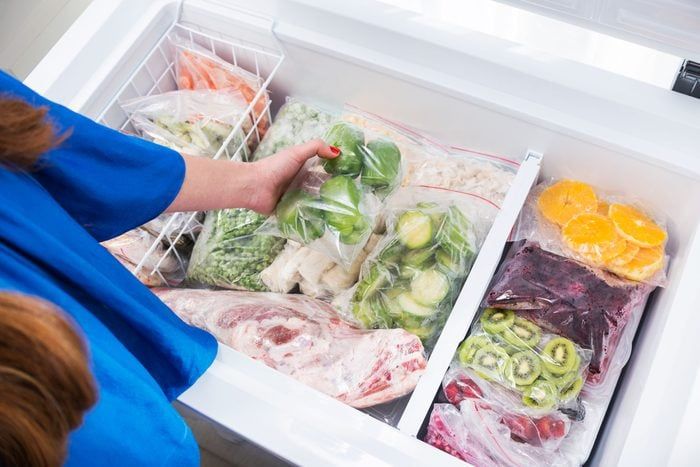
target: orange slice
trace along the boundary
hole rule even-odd
[[[595,213],[583,213],[572,218],[562,229],[563,242],[573,251],[594,262],[604,262],[606,258],[611,258],[623,251],[626,243],[616,233],[614,224],[608,217]]]
[[[626,242],[626,248],[620,253],[607,261],[608,265],[612,267],[621,266],[629,262],[636,256],[640,249],[640,247],[630,242]]]
[[[604,201],[600,201],[598,205],[598,207],[597,212],[602,215],[607,216],[608,216],[609,209],[609,205],[608,203]]]
[[[559,225],[563,226],[576,215],[586,212],[596,212],[598,205],[597,198],[592,187],[582,182],[570,180],[562,180],[545,189],[540,195],[537,201],[538,207],[546,219]]]
[[[663,267],[664,261],[664,249],[660,246],[652,248],[640,248],[637,254],[628,263],[618,266],[609,266],[610,270],[623,277],[637,281],[642,281],[650,278]]]
[[[642,212],[629,205],[617,204],[611,204],[608,213],[616,228],[618,233],[625,239],[643,248],[650,248],[662,245],[665,241],[667,237],[666,231],[659,226]]]

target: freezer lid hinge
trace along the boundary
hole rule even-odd
[[[674,91],[691,96],[696,98],[700,98],[700,63],[694,62],[690,60],[686,60],[681,67],[672,89]]]

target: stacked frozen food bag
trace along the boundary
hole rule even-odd
[[[400,187],[417,186],[431,186],[435,191],[442,189],[465,193],[474,198],[481,197],[485,203],[500,206],[518,167],[518,163],[499,157],[480,154],[466,149],[447,149],[400,124],[348,105],[341,114],[340,120],[351,124],[363,131],[367,139],[384,139],[393,142],[399,150],[402,162]],[[287,242],[283,251],[262,274],[262,280],[270,290],[287,293],[298,287],[303,294],[330,302],[346,299],[343,295],[357,283],[363,263],[385,236],[384,213],[367,242],[349,266],[327,255],[293,240]]]
[[[242,290],[261,291],[269,290],[261,278],[261,272],[271,264],[284,247],[285,240],[274,236],[256,234],[257,229],[267,220],[265,216],[246,209],[231,209],[209,212],[204,222],[204,226],[195,246],[190,260],[187,276],[191,282],[203,285]],[[259,160],[269,156],[281,149],[308,141],[323,135],[331,121],[331,115],[305,103],[293,99],[286,102],[279,111],[274,123],[269,129],[253,156],[253,160]]]
[[[667,233],[662,223],[646,208],[623,197],[607,195],[585,183],[573,179],[541,184],[533,190],[522,213],[517,235],[521,239],[512,245],[484,300],[484,308],[457,352],[443,383],[442,403],[434,406],[427,429],[426,441],[476,465],[579,465],[583,463],[600,419],[611,398],[619,376],[631,353],[634,335],[650,292],[665,281],[666,247]]]

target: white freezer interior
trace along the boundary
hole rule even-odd
[[[630,361],[597,440],[593,460],[603,465],[660,465],[670,457],[700,363],[700,345],[695,336],[700,325],[698,280],[700,276],[700,243],[697,233],[700,222],[700,159],[692,150],[698,141],[700,113],[679,96],[653,96],[644,111],[637,102],[627,104],[584,93],[571,86],[554,85],[533,75],[518,84],[499,77],[485,78],[498,71],[493,63],[456,51],[401,36],[308,6],[304,21],[290,2],[263,1],[258,7],[275,20],[211,0],[186,2],[163,1],[150,3],[127,1],[117,5],[94,4],[26,81],[45,95],[97,119],[175,21],[210,35],[283,52],[285,59],[270,83],[274,111],[288,94],[338,109],[345,101],[420,129],[449,144],[521,157],[532,152],[532,162],[525,162],[502,209],[500,230],[482,250],[482,266],[474,268],[489,280],[492,260],[500,255],[511,223],[534,177],[576,177],[608,190],[635,196],[668,216],[670,265],[668,286],[655,294],[646,311]],[[415,420],[422,419],[434,394],[428,384],[413,405],[413,419],[404,433],[314,391],[222,345],[216,363],[181,399],[186,405],[294,463],[321,465],[365,462],[395,464],[459,461],[411,437]],[[467,330],[482,294],[466,287],[456,306],[463,318],[446,326],[457,338],[444,339],[442,354],[450,355]],[[510,47],[481,38],[490,44],[492,53],[511,53]],[[567,63],[555,63],[552,70],[564,70]],[[605,126],[596,116],[605,111]],[[556,106],[546,104],[555,94]],[[544,154],[541,170],[537,154]],[[441,378],[439,364],[433,371]]]

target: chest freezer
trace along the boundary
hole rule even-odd
[[[669,285],[655,292],[636,333],[634,350],[606,413],[595,416],[596,430],[585,440],[588,462],[599,465],[639,465],[690,464],[699,449],[687,440],[694,423],[686,412],[698,407],[697,381],[700,356],[698,304],[700,272],[700,156],[700,105],[692,99],[634,79],[547,54],[483,33],[433,25],[385,3],[263,0],[256,2],[207,0],[95,1],[27,78],[26,84],[48,97],[114,128],[125,130],[129,121],[118,105],[121,99],[175,89],[172,58],[166,44],[169,35],[178,33],[261,76],[272,97],[271,113],[290,95],[336,108],[349,103],[417,128],[439,140],[492,153],[520,155],[522,163],[415,390],[403,402],[394,427],[309,388],[221,344],[213,366],[179,399],[183,404],[292,463],[306,465],[461,465],[465,464],[416,438],[457,346],[467,332],[508,241],[509,234],[534,182],[551,177],[574,177],[640,197],[669,218]]]

